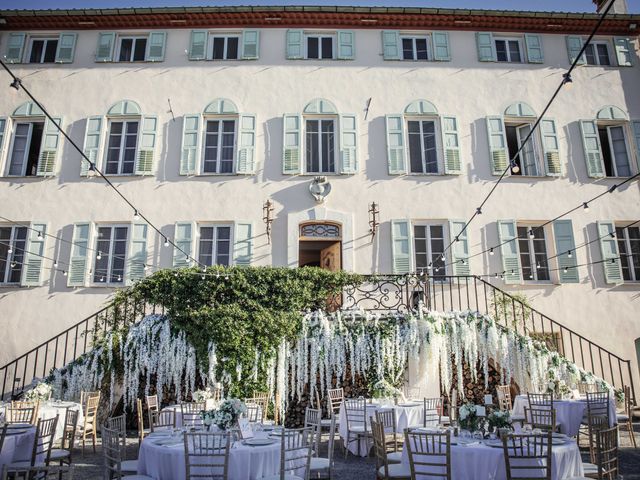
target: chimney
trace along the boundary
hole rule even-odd
[[[613,0],[614,4],[612,8],[609,11],[609,13],[614,14],[628,14],[628,8],[626,0]],[[608,4],[609,0],[593,0],[594,4],[596,4],[596,10],[599,14]]]

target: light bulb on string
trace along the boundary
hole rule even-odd
[[[63,276],[65,276],[65,278],[68,274],[66,270],[63,270]]]
[[[15,90],[10,90],[14,93],[18,91],[20,87],[21,83],[20,79],[18,77],[14,77],[13,81],[10,83],[10,87]]]
[[[572,252],[570,249],[567,254],[568,258],[572,258],[573,254],[572,256]]]
[[[482,213],[481,207],[477,207],[476,209],[476,213],[477,215],[481,215]]]
[[[57,260],[54,260],[53,267],[54,265],[54,268],[58,266],[58,264]]]
[[[510,164],[510,166],[512,173],[517,174],[520,172],[520,168],[518,164],[517,164],[514,159]]]
[[[564,267],[563,272],[566,273],[568,272],[568,267]]]
[[[489,251],[489,253],[490,255],[494,255],[494,249],[492,246]]]
[[[140,216],[138,210],[136,210],[138,209],[134,210],[134,217],[133,215],[134,220],[139,220],[140,218]]]
[[[8,252],[10,255],[13,251],[12,246],[9,246],[8,251]]]
[[[42,239],[43,237],[43,235],[41,231],[38,231],[37,236],[38,239]]]
[[[529,233],[528,231],[529,238],[533,239],[535,235],[534,234],[533,229],[529,229]]]
[[[16,262],[11,262],[10,266],[11,266],[12,269],[16,267]]]
[[[229,280],[229,275],[227,275],[229,274],[225,275],[225,280]]]
[[[146,264],[144,264],[144,268],[143,266],[144,271],[148,271],[149,270],[149,266]]]
[[[573,82],[570,72],[569,74],[568,72],[563,74],[563,84],[567,89],[571,89],[572,87]]]
[[[101,251],[98,251],[97,258],[96,256],[97,260],[101,260],[102,256],[102,255]]]
[[[122,276],[120,275],[118,275],[118,282],[121,282],[122,280]]]
[[[589,206],[587,202],[584,202],[583,205],[583,209],[585,213],[588,213],[589,211]]]
[[[445,254],[443,253],[440,258],[442,262],[443,260],[443,263],[446,259]]]
[[[164,247],[168,247],[169,246],[169,242],[167,238],[168,237],[164,237]]]

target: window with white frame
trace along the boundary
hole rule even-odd
[[[220,60],[235,60],[239,59],[239,55],[240,35],[218,35],[210,34],[208,38],[209,43],[207,59]]]
[[[511,122],[507,119],[505,122],[505,131],[509,158],[513,159],[518,168],[510,170],[512,175],[538,176],[544,175],[544,168],[540,164],[537,140],[538,136],[535,132],[526,140],[528,135],[531,133],[533,124],[528,122],[524,123],[520,121],[515,122]],[[521,149],[517,155],[516,154],[521,147]]]
[[[59,37],[49,38],[44,38],[34,37],[30,39],[29,46],[28,63],[54,63],[56,59],[56,54],[58,47]]]
[[[24,255],[26,247],[28,230],[27,227],[5,226],[0,226],[0,284],[18,284],[21,282],[22,268],[24,260]]]
[[[145,61],[148,37],[146,36],[122,36],[118,38],[117,49],[117,53],[116,57],[118,62],[130,62]]]
[[[109,121],[109,129],[106,152],[105,165],[105,173],[113,175],[127,175],[134,174],[135,166],[136,153],[138,145],[139,119],[133,119],[121,120],[119,119]]]
[[[402,36],[400,37],[402,48],[402,60],[426,61],[431,60],[431,40],[429,36]]]
[[[12,176],[32,176],[36,175],[39,156],[42,142],[44,126],[44,121],[19,121],[14,124],[14,133],[8,161],[7,175]]]
[[[305,119],[306,173],[336,173],[336,150],[335,146],[336,128],[336,120],[332,117],[313,117]]]
[[[129,229],[129,225],[97,225],[97,237],[95,251],[95,258],[93,272],[93,283],[116,284],[120,284],[124,283],[125,270]]]
[[[626,177],[631,176],[631,166],[629,149],[626,134],[626,129],[624,124],[616,125],[598,125],[598,131],[606,177]]]
[[[305,41],[306,53],[305,57],[308,59],[334,59],[334,35],[318,34],[305,34]]]
[[[232,225],[199,225],[199,233],[198,258],[200,263],[207,266],[218,265],[222,265],[227,266],[231,264]]]
[[[205,117],[205,125],[204,148],[202,167],[202,173],[233,173],[234,167],[234,154],[236,142],[236,118],[225,118]]]
[[[640,227],[628,227],[616,226],[616,235],[623,277],[624,281],[629,281],[640,282]]]
[[[517,224],[518,243],[523,280],[526,281],[550,281],[550,274],[547,259],[547,252],[545,228],[538,228],[534,225],[529,225]]]
[[[520,38],[495,38],[494,36],[496,59],[498,62],[521,63],[523,62],[522,47]]]
[[[410,166],[410,173],[426,174],[433,173],[439,173],[438,150],[438,137],[439,133],[436,119],[413,119],[409,118],[407,121],[408,149]]]
[[[611,58],[609,50],[609,43],[606,41],[592,41],[586,46],[584,54],[585,55],[586,63],[589,65],[601,65],[606,66],[611,65]]]
[[[424,269],[428,269],[431,276],[436,278],[446,276],[447,272],[446,261],[441,260],[444,253],[446,233],[445,224],[437,224],[416,224],[413,226],[414,242],[414,250],[416,270],[420,271]]]

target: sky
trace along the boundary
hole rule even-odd
[[[261,5],[323,5],[374,6],[425,7],[514,10],[561,11],[588,12],[595,12],[595,7],[591,0],[437,0],[309,0],[296,0],[292,1],[272,0],[224,0],[220,1],[194,0],[0,0],[0,9],[48,9],[138,7],[185,6]],[[630,13],[640,14],[640,0],[627,0]]]

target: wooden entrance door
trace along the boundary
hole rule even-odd
[[[336,242],[331,245],[325,248],[320,251],[320,264],[321,268],[331,271],[339,271],[341,268],[341,242]]]

